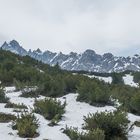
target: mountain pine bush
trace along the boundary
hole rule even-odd
[[[45,79],[45,80],[41,86],[40,90],[40,94],[48,97],[59,97],[65,95],[65,84],[62,76],[58,74],[59,75],[54,76],[56,77],[52,76],[47,76]]]
[[[0,113],[0,123],[7,123],[11,121],[14,121],[16,118],[17,117],[11,114]]]
[[[26,138],[31,138],[36,137],[40,134],[37,133],[37,130],[39,126],[39,122],[37,118],[32,114],[28,113],[22,113],[20,117],[19,115],[16,120],[13,122],[13,126],[12,127],[13,129],[18,131],[18,135],[21,137]]]
[[[84,80],[86,81],[81,81],[81,83],[78,87],[78,90],[77,91],[79,94],[77,98],[78,101],[84,101],[92,105],[99,106],[103,106],[107,104],[108,104],[112,103],[110,101],[110,91],[107,84],[103,83],[104,82],[100,82],[97,80]]]
[[[29,98],[30,97],[31,98],[35,98],[39,97],[39,93],[40,94],[38,90],[34,90],[26,91],[23,90],[21,95],[20,96],[20,97]]]
[[[12,103],[8,101],[8,103],[6,103],[5,108],[10,108],[23,109],[28,109],[27,106],[22,103],[23,104],[18,104]]]
[[[62,117],[65,112],[65,108],[66,104],[67,103],[61,104],[61,102],[56,100],[57,99],[48,98],[50,99],[39,100],[37,101],[36,99],[34,106],[34,112],[40,114],[44,116],[44,118],[52,121],[53,124],[54,122],[54,124],[58,122]]]
[[[128,133],[131,129],[131,127],[129,125],[129,121],[127,117],[127,113],[124,112],[119,110],[116,110],[112,112],[106,112],[108,111],[99,113],[98,112],[94,114],[90,114],[86,117],[84,117],[85,124],[84,127],[86,130],[92,131],[98,128],[104,131],[105,136],[105,140],[112,140],[119,138],[117,139],[127,140],[127,137]]]
[[[140,115],[140,92],[136,93],[138,94],[133,95],[132,99],[131,97],[130,105],[130,109],[132,113]]]
[[[76,128],[70,128],[66,127],[63,132],[68,136],[70,136],[68,137],[72,140],[104,140],[105,138],[104,131],[103,131],[99,129],[93,130],[94,131],[89,131],[85,133],[86,132],[80,132],[82,133],[78,132],[78,129]]]

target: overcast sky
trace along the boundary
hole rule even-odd
[[[27,49],[35,49],[39,48],[42,50],[49,50],[55,52],[61,51],[65,53],[69,53],[71,51],[81,52],[87,49],[92,49],[99,53],[111,52],[116,55],[131,55],[135,53],[140,53],[140,0],[0,0],[0,45],[4,40],[9,41],[13,39],[17,40],[23,47]]]

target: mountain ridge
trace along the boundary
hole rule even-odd
[[[134,56],[130,57],[131,56],[125,57],[119,57],[115,56],[111,53],[104,53],[103,55],[97,54],[94,50],[88,49],[82,53],[71,52],[68,54],[64,54],[61,52],[57,53],[53,52],[47,50],[43,52],[38,48],[37,50],[33,50],[33,52],[31,49],[28,51],[21,46],[20,45],[16,40],[13,40],[8,43],[6,41],[1,47],[1,49],[5,50],[10,51],[19,55],[24,56],[28,55],[33,58],[37,60],[41,61],[48,64],[52,66],[57,64],[58,63],[62,69],[71,70],[75,70],[80,71],[80,70],[96,72],[100,72],[100,73],[104,72],[108,73],[113,72],[120,72],[128,70],[136,71],[140,71],[140,56],[136,54]]]

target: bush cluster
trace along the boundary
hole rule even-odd
[[[111,74],[112,78],[112,84],[124,84],[123,78],[122,78],[124,74],[122,73],[113,73]]]
[[[22,109],[28,109],[27,106],[22,103],[23,104],[18,104],[12,103],[8,101],[8,103],[6,103],[5,108],[9,108]]]
[[[127,136],[129,131],[134,127],[130,126],[129,125],[129,121],[126,113],[120,110],[114,110],[116,111],[108,112],[109,111],[103,112],[97,112],[94,114],[90,114],[86,117],[84,117],[84,127],[83,127],[86,131],[87,132],[83,132],[79,133],[77,128],[70,128],[66,127],[65,131],[63,132],[69,136],[71,140],[127,140]]]
[[[140,115],[140,92],[137,93],[131,97],[130,104],[130,110],[132,113]]]
[[[40,85],[38,90],[41,95],[49,97],[59,97],[65,95],[65,86],[63,78],[61,75],[56,75],[58,76],[53,77],[55,76],[46,76],[45,81],[44,80],[43,84]]]
[[[127,113],[119,110],[116,110],[112,112],[102,112],[98,113],[98,112],[94,114],[90,114],[86,117],[84,117],[84,119],[85,123],[84,128],[91,131],[98,128],[104,131],[105,137],[106,140],[111,140],[115,137],[116,138],[123,139],[123,140],[127,139],[128,132],[129,132],[131,127],[129,127],[129,121],[127,117]]]
[[[92,105],[99,106],[103,106],[107,104],[111,104],[110,97],[110,90],[108,86],[108,85],[103,82],[99,82],[101,81],[94,79],[95,80],[90,80],[89,79],[81,81],[81,83],[78,87],[78,92],[79,94],[77,98],[78,101],[84,101]]]
[[[16,116],[15,116],[11,114],[0,113],[0,122],[2,123],[6,123],[12,121],[16,119]]]
[[[135,83],[139,83],[140,85],[140,72],[135,72],[132,74],[134,77],[134,79],[133,79]]]
[[[53,121],[51,122],[55,124],[63,117],[61,116],[65,113],[65,109],[66,103],[62,104],[60,103],[62,102],[58,101],[55,99],[49,98],[51,99],[47,99],[35,101],[34,108],[34,112],[40,114],[44,116],[44,118]]]
[[[22,95],[21,93],[20,97],[29,98],[35,98],[39,97],[39,91],[37,90],[33,90],[29,91],[22,91]]]
[[[40,134],[37,133],[37,130],[39,126],[39,122],[37,118],[32,114],[28,113],[22,113],[20,117],[19,115],[17,118],[13,123],[12,127],[13,129],[18,131],[18,135],[21,137],[26,138],[31,138],[36,137]]]
[[[140,93],[139,88],[132,87],[127,85],[112,85],[111,89],[111,93],[110,93],[114,99],[118,99],[118,100],[122,107],[126,109],[126,111],[139,115],[140,115]]]
[[[83,132],[79,133],[77,128],[69,128],[67,126],[63,132],[68,136],[70,136],[68,137],[72,140],[105,140],[105,138],[104,131],[103,131],[99,129],[97,129],[92,131],[86,132],[88,133]]]

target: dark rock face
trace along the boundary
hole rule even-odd
[[[52,66],[58,63],[62,69],[71,70],[81,70],[99,72],[121,72],[127,70],[129,70],[140,71],[140,56],[137,54],[136,54],[132,57],[117,57],[110,53],[106,53],[102,55],[96,54],[96,52],[92,50],[87,50],[81,54],[79,54],[72,52],[70,54],[66,55],[60,52],[61,53],[55,53],[48,51],[43,52],[39,49],[32,51],[31,50],[27,51],[23,48],[21,47],[17,41],[13,40],[12,41],[8,43],[6,41],[1,47],[2,49],[7,50],[20,55],[23,56],[27,55],[31,56],[31,57],[48,64],[52,65]]]

